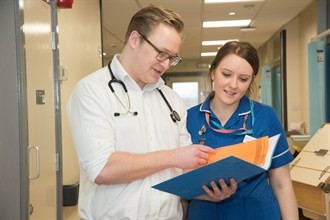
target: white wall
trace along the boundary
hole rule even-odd
[[[284,27],[287,31],[287,79],[287,107],[288,118],[289,122],[297,122],[302,120],[302,99],[301,88],[303,87],[301,83],[302,79],[300,60],[299,57],[304,48],[301,48],[297,39],[299,39],[299,18],[297,18]]]
[[[63,184],[68,185],[76,183],[79,181],[79,167],[67,120],[65,107],[72,90],[75,85],[81,78],[102,67],[102,60],[100,56],[101,42],[101,35],[100,16],[99,1],[95,0],[74,0],[72,9],[60,9],[58,13],[59,39],[60,55],[60,64],[66,67],[68,79],[61,82],[62,124],[63,165]],[[74,220],[78,219],[77,206],[71,207],[63,207],[63,215],[65,220]]]
[[[63,155],[64,158],[63,163],[63,184],[73,184],[79,180],[79,170],[75,152],[69,129],[67,122],[65,106],[73,88],[80,79],[94,71],[102,67],[102,61],[99,55],[99,50],[101,46],[100,19],[99,8],[99,2],[97,1],[75,0],[72,9],[60,9],[58,13],[59,39],[60,57],[60,65],[67,67],[67,80],[61,82],[62,121]]]
[[[309,106],[308,83],[308,54],[307,49],[312,37],[317,35],[317,14],[316,2],[314,2],[294,20],[283,27],[283,28],[287,30],[287,75],[288,97],[288,122],[294,122],[305,121],[305,129],[306,133],[309,133]]]

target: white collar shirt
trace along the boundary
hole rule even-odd
[[[146,178],[123,184],[111,185],[98,185],[93,182],[105,165],[109,156],[116,151],[121,151],[135,153],[144,153],[175,148],[191,144],[191,139],[186,127],[186,109],[182,100],[173,90],[164,85],[164,81],[160,79],[155,85],[146,85],[142,91],[117,60],[119,55],[115,55],[111,63],[111,68],[116,78],[124,82],[127,88],[132,112],[139,112],[136,116],[126,113],[128,106],[128,98],[122,86],[118,83],[112,83],[115,93],[124,105],[121,105],[115,95],[110,91],[108,84],[111,77],[107,66],[87,76],[76,85],[67,104],[67,114],[80,166],[79,214],[81,219],[98,220],[112,219],[117,220],[127,219],[138,220],[167,220],[171,219],[176,220],[181,219],[182,215],[181,205],[178,197],[152,188],[156,184],[182,173],[181,169],[172,168],[161,171]],[[174,123],[170,117],[170,110],[156,88],[161,89],[172,108],[180,114],[181,121]],[[114,113],[121,113],[115,118]]]

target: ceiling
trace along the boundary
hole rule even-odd
[[[204,4],[204,0],[101,0],[102,6],[102,16],[103,50],[105,53],[105,61],[110,60],[115,53],[120,53],[123,46],[126,29],[133,14],[141,8],[151,4],[163,6],[171,9],[177,12],[183,17],[185,24],[185,31],[184,29],[185,39],[180,50],[180,56],[184,59],[192,59],[198,62],[210,62],[211,57],[201,57],[201,52],[216,52],[218,46],[202,46],[202,40],[216,40],[237,39],[243,41],[247,41],[257,48],[264,44],[268,40],[284,25],[289,22],[313,2],[317,0],[267,0],[263,1],[257,0],[248,2],[238,3]],[[239,27],[217,28],[202,28],[202,21],[227,20],[233,20],[236,19],[252,19],[252,25],[257,30],[245,32],[241,31]],[[227,14],[232,11],[236,12],[235,17]]]

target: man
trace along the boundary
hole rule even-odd
[[[96,71],[83,79],[76,85],[67,105],[67,111],[80,166],[80,180],[79,213],[81,219],[116,219],[153,219],[181,219],[184,214],[178,197],[152,188],[152,186],[182,173],[182,169],[191,169],[206,164],[208,157],[208,153],[214,152],[211,148],[201,145],[191,145],[191,138],[186,129],[186,110],[182,101],[176,93],[164,84],[161,75],[170,67],[180,62],[179,51],[182,40],[183,22],[178,14],[170,10],[152,6],[139,10],[131,19],[125,38],[125,45],[121,53],[114,56],[108,66]],[[206,194],[221,199],[228,197],[235,190],[235,186],[228,187],[223,183],[221,192],[217,191],[217,195],[209,190]]]

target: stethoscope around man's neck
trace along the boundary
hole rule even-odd
[[[111,60],[108,64],[108,68],[111,76],[110,82],[109,80],[108,85],[111,91],[115,96],[118,101],[123,107],[127,111],[123,113],[115,112],[114,115],[116,117],[123,115],[131,114],[131,115],[135,116],[139,115],[137,111],[132,111],[131,108],[131,104],[130,99],[127,88],[123,81],[120,80],[115,77],[111,68]],[[181,118],[179,114],[174,110],[172,108],[168,101],[161,90],[158,87],[157,89],[168,107],[170,111],[170,116],[172,120],[174,123],[181,120]],[[128,101],[128,104],[127,109],[126,107],[122,101],[119,98],[114,89],[112,85],[113,83],[117,83],[121,85],[124,90]]]

